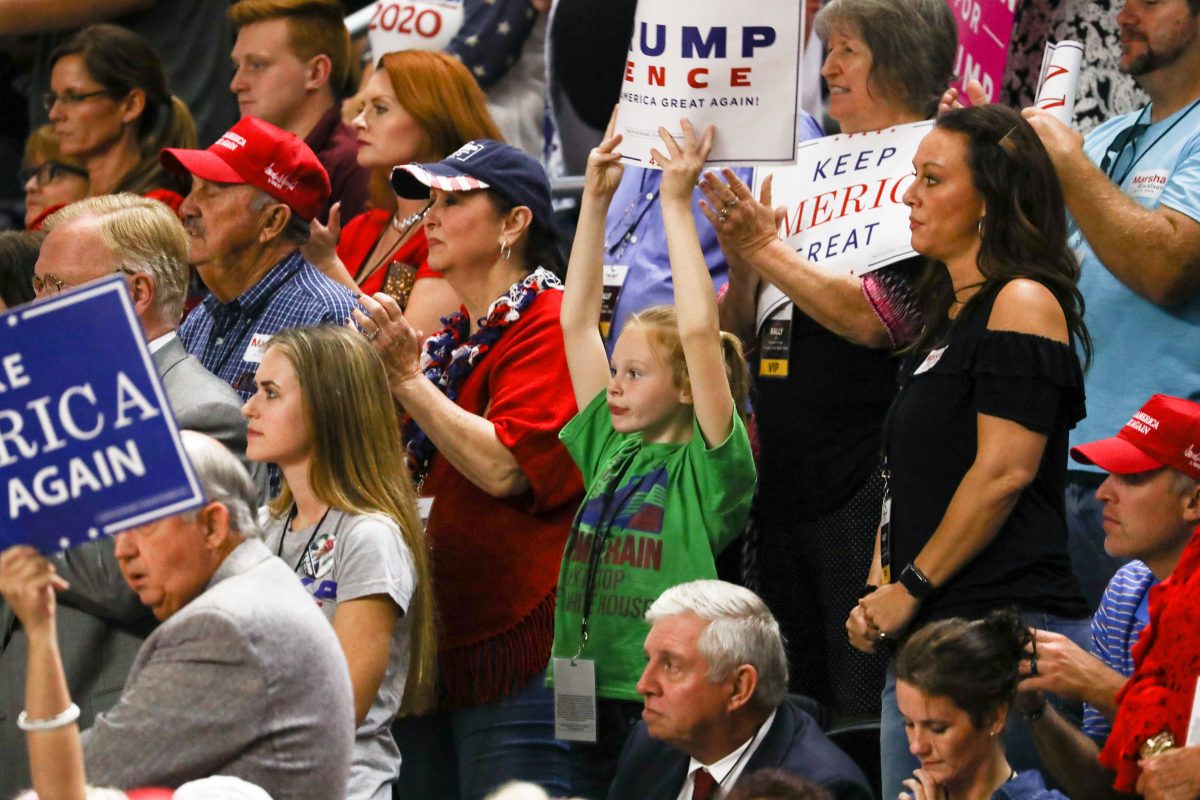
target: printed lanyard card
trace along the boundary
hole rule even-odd
[[[891,577],[891,556],[890,525],[891,509],[892,503],[889,490],[882,502],[879,532],[880,542],[880,555],[882,575],[882,584],[886,585],[892,582]]]
[[[597,721],[594,661],[589,659],[554,658],[552,664],[554,683],[555,719],[555,738],[564,740],[597,743]]]
[[[759,376],[766,378],[786,378],[788,374],[792,333],[793,304],[788,301],[762,326],[759,344]]]
[[[628,265],[605,265],[603,273],[603,284],[600,320],[600,327],[602,338],[607,339],[610,333],[618,300],[629,271]]]

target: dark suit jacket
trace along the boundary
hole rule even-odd
[[[80,727],[87,728],[97,714],[116,703],[142,641],[155,624],[151,615],[126,585],[116,566],[111,538],[81,546],[55,559],[56,567],[73,588],[60,596],[57,625],[59,642],[71,698],[81,707]],[[240,413],[241,401],[234,391],[187,352],[176,337],[152,355],[180,429],[196,430],[216,438],[244,460],[247,423]],[[0,597],[0,797],[9,797],[30,784],[24,734],[16,728],[16,715],[24,708],[27,638],[5,602]],[[259,487],[265,487],[265,469]]]
[[[748,760],[741,774],[746,776],[760,769],[782,769],[828,789],[839,800],[872,800],[873,795],[862,772],[849,757],[830,742],[820,730],[813,718],[788,699],[777,710],[776,718],[758,748]],[[644,722],[639,722],[622,750],[615,777],[608,794],[609,800],[675,800],[687,777],[688,755],[649,736]]]

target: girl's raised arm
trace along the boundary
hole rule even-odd
[[[603,141],[589,153],[578,223],[569,261],[560,321],[564,336],[565,351],[577,407],[582,410],[607,386],[610,375],[607,356],[599,329],[603,280],[604,234],[607,209],[623,175],[623,166],[615,149],[622,139],[619,134],[614,135],[616,112],[615,108]]]
[[[667,151],[667,156],[654,149],[652,155],[663,171],[660,195],[675,295],[675,306],[680,336],[691,385],[691,393],[696,416],[707,446],[714,447],[728,438],[733,426],[733,400],[725,366],[716,298],[691,211],[692,198],[699,174],[711,149],[716,129],[708,126],[699,141],[691,124],[685,118],[681,123],[683,138],[682,148],[663,127],[659,131]]]

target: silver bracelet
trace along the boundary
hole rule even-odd
[[[80,709],[73,701],[65,710],[53,717],[39,720],[29,720],[25,711],[21,711],[18,717],[17,724],[20,729],[28,732],[53,730],[64,727],[76,721],[80,715]]]

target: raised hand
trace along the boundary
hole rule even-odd
[[[686,118],[680,121],[683,138],[682,147],[665,128],[660,127],[658,132],[667,151],[665,155],[657,149],[650,150],[653,162],[661,167],[663,174],[659,193],[663,200],[685,200],[689,203],[699,175],[712,148],[716,132],[714,125],[707,126],[699,140],[691,123]]]
[[[312,264],[327,274],[337,264],[336,245],[341,231],[340,216],[340,201],[330,208],[327,225],[322,224],[318,219],[314,218],[310,224],[310,238],[301,248],[302,255]]]
[[[621,155],[615,149],[621,142],[623,138],[621,134],[615,133],[617,109],[614,108],[603,139],[599,145],[590,151],[586,167],[584,192],[601,199],[610,199],[620,183],[623,173],[624,167],[621,161]]]
[[[362,294],[358,299],[362,310],[354,309],[354,319],[383,360],[390,385],[394,388],[408,380],[423,377],[420,367],[420,347],[423,340],[421,332],[414,330],[408,322],[395,299],[385,293],[376,293],[372,298]]]
[[[43,631],[53,626],[56,606],[55,591],[68,588],[66,581],[56,574],[54,566],[30,546],[18,545],[5,550],[0,556],[0,592],[24,627],[31,631]]]

